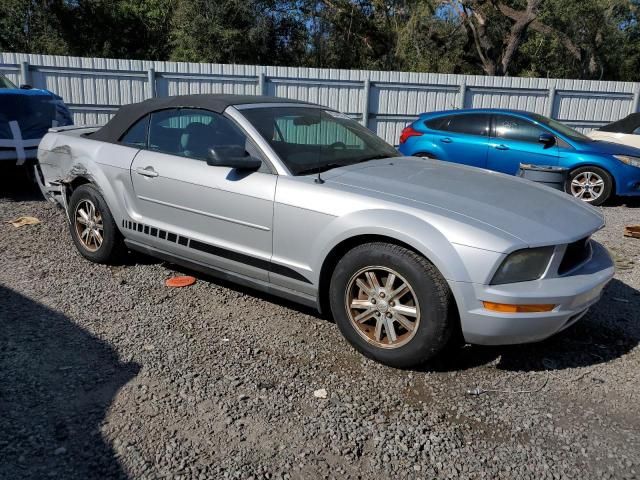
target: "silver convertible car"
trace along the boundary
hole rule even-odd
[[[43,139],[38,150],[42,190],[66,209],[72,238],[80,253],[92,262],[111,262],[132,249],[330,312],[346,339],[363,354],[394,367],[410,367],[427,361],[461,335],[469,343],[494,345],[533,342],[549,337],[578,321],[599,298],[615,271],[607,251],[589,237],[605,224],[598,210],[555,190],[507,175],[429,159],[400,156],[396,150],[351,118],[326,107],[269,97],[221,95],[195,95],[153,99],[123,107],[103,128],[55,127]]]

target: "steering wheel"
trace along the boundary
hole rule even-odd
[[[346,149],[347,147],[345,143],[340,141],[336,141],[338,142],[335,142],[328,146],[332,149]]]

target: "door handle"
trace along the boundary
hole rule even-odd
[[[495,146],[495,148],[499,150],[509,150],[509,147],[503,144],[500,144]]]
[[[444,143],[452,143],[452,140],[450,138],[446,137],[445,138],[441,138],[440,141]]]
[[[150,166],[148,166],[144,168],[137,168],[136,171],[137,174],[148,177],[157,177],[159,174]]]

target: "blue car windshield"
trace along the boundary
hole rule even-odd
[[[590,142],[594,141],[594,140],[571,128],[567,126],[562,123],[544,116],[536,114],[531,114],[531,118],[537,122],[548,127],[565,136],[573,140],[578,141],[586,141]]]

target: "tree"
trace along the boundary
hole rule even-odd
[[[258,63],[277,64],[296,61],[304,53],[303,24],[282,13],[286,8],[282,1],[268,0],[179,0],[172,24],[170,57],[174,60],[232,63]]]
[[[60,0],[0,0],[0,50],[12,52],[37,52],[53,54],[62,54],[67,52],[67,44],[61,33],[61,27],[59,19],[64,8],[64,2]]]

